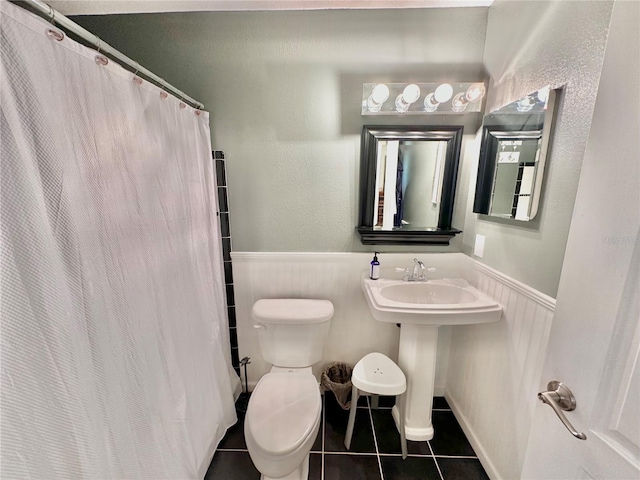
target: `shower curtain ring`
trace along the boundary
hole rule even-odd
[[[138,62],[136,60],[135,65],[135,71],[133,74],[133,80],[138,86],[142,85],[143,81],[137,74],[139,70],[140,66]]]
[[[49,6],[50,10],[50,23],[53,25],[55,25],[55,18],[56,10],[52,8],[54,7]]]

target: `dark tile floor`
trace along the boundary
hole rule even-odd
[[[368,397],[360,399],[350,452],[346,450],[343,443],[349,412],[341,409],[329,391],[323,398],[322,425],[310,455],[310,480],[404,480],[424,479],[445,480],[483,480],[488,478],[444,397],[435,397],[432,419],[436,435],[430,442],[408,442],[409,457],[403,461],[401,456],[400,439],[391,415],[391,407],[394,402],[394,397],[380,397],[379,410],[371,409]],[[217,450],[204,480],[260,480],[260,474],[253,465],[246,448],[243,431],[244,427],[243,419],[239,414],[239,422],[230,428]]]

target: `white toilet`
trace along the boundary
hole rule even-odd
[[[333,304],[327,300],[293,299],[261,299],[254,304],[252,312],[263,358],[273,365],[271,371],[262,377],[253,391],[247,409],[244,428],[246,444],[254,465],[262,474],[261,479],[307,480],[309,467],[309,453],[319,431],[321,411],[321,398],[318,382],[312,373],[311,366],[322,359],[324,346],[329,330],[330,320],[334,312]]]

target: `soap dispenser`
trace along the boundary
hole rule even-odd
[[[374,252],[374,256],[372,262],[371,260],[370,278],[374,280],[375,280],[379,279],[380,273],[380,263],[377,256],[380,252]]]

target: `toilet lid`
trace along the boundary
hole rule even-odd
[[[285,455],[295,450],[308,438],[319,416],[321,409],[321,401],[318,384],[314,376],[310,374],[282,373],[268,373],[259,381],[250,398],[245,422],[254,441],[264,451],[276,455]]]

